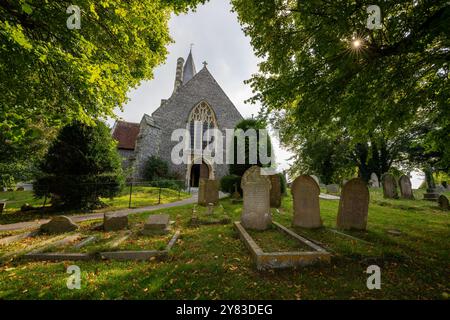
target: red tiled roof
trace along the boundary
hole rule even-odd
[[[114,127],[114,130],[112,134],[113,138],[118,141],[118,148],[121,149],[134,150],[136,141],[140,130],[140,126],[139,123],[133,123],[122,121],[117,121]]]

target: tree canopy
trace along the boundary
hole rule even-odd
[[[262,102],[264,115],[273,121],[280,130],[282,141],[289,146],[301,135],[309,136],[312,130],[330,134],[336,129],[343,130],[357,142],[367,142],[370,135],[381,134],[388,139],[397,135],[401,129],[407,133],[409,126],[427,123],[430,130],[426,134],[427,148],[444,154],[442,159],[449,159],[448,143],[450,128],[450,97],[449,76],[450,44],[448,36],[450,32],[450,4],[444,0],[423,0],[419,1],[387,0],[379,3],[382,15],[382,29],[370,30],[366,27],[367,7],[373,3],[369,1],[327,1],[231,0],[245,33],[249,36],[256,55],[264,60],[259,65],[260,72],[249,81],[255,92],[254,101]],[[448,163],[441,163],[441,167],[448,167]]]
[[[60,127],[74,120],[86,122],[113,115],[113,110],[117,107],[122,107],[127,100],[127,91],[138,85],[141,80],[152,78],[154,68],[165,60],[167,53],[166,45],[172,41],[169,35],[168,24],[171,13],[181,13],[206,0],[135,0],[129,1],[107,0],[80,0],[75,3],[80,9],[81,29],[69,29],[66,24],[70,15],[65,11],[73,4],[69,1],[23,0],[7,0],[0,3],[0,85],[2,92],[0,96],[0,144],[13,147],[30,140],[38,133],[33,126],[37,123],[47,127]]]

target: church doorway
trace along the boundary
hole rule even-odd
[[[191,168],[190,185],[190,187],[194,187],[195,188],[199,186],[199,182],[201,178],[205,178],[208,179],[209,177],[209,169],[208,165],[203,162],[201,163],[203,164],[193,164]]]

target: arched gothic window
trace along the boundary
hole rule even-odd
[[[191,149],[195,149],[194,148],[195,139],[202,139],[202,136],[198,133],[205,133],[209,129],[213,128],[217,128],[217,122],[215,114],[211,107],[205,102],[203,101],[193,108],[189,116],[189,126],[191,138]],[[201,141],[202,151],[209,143],[208,141]],[[199,140],[198,141],[198,145],[200,145]]]

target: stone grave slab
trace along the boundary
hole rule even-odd
[[[310,247],[312,251],[274,252],[264,252],[246,230],[244,226],[239,222],[235,221],[234,225],[240,237],[250,252],[258,270],[289,268],[301,267],[310,265],[321,262],[329,263],[331,259],[331,255],[324,249],[312,241],[301,236],[290,230],[278,223],[274,222],[273,223],[278,229],[302,243]]]
[[[69,217],[65,216],[58,216],[53,218],[49,221],[49,222],[42,225],[40,227],[41,232],[45,233],[54,234],[70,232],[74,231],[78,229],[78,225],[73,222]]]
[[[145,223],[144,228],[141,233],[145,235],[160,234],[166,234],[169,232],[170,226],[169,215],[165,214],[153,214],[155,215],[150,215],[147,219]]]
[[[123,230],[128,228],[128,214],[109,213],[105,213],[104,215],[103,228],[106,232]]]

